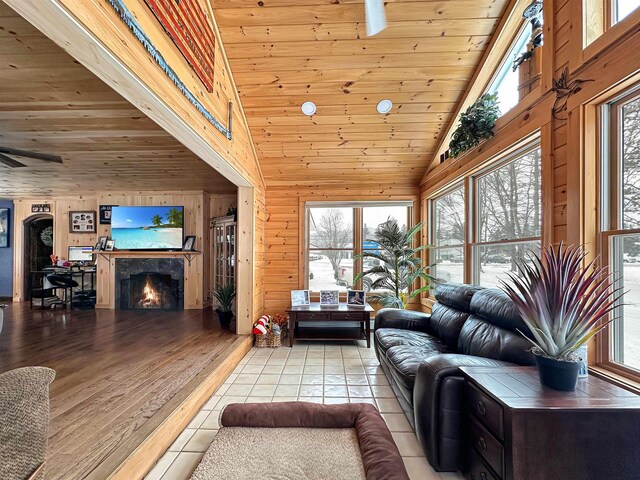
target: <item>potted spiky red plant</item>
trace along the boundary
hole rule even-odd
[[[523,320],[529,328],[533,338],[525,337],[530,340],[542,384],[556,390],[569,391],[575,390],[581,358],[574,352],[615,319],[609,315],[623,295],[621,287],[616,288],[610,274],[604,269],[597,266],[594,259],[583,267],[587,254],[582,248],[573,246],[565,247],[561,244],[557,249],[551,246],[542,249],[541,255],[529,254],[529,261],[516,261],[519,274],[510,274],[511,284],[502,281],[502,287],[517,306]]]

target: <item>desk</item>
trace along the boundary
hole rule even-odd
[[[370,317],[373,309],[368,303],[363,307],[350,307],[345,304],[328,306],[312,303],[308,306],[290,306],[285,310],[289,315],[289,345],[293,346],[296,339],[303,340],[366,340],[367,348],[370,348],[371,324]],[[322,327],[313,328],[300,326],[304,322],[324,322],[335,323],[338,328]],[[346,322],[358,322],[358,327],[351,328],[337,325]]]

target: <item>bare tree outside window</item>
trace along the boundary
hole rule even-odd
[[[317,221],[315,234],[315,238],[311,246],[314,248],[327,249],[320,253],[327,256],[336,275],[343,259],[347,258],[348,252],[339,249],[344,249],[352,246],[353,238],[353,233],[352,229],[346,222],[343,210],[337,209],[328,209]]]

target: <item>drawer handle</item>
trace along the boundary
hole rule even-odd
[[[485,405],[483,401],[478,401],[477,404],[477,409],[479,414],[484,416],[486,413],[486,409]]]
[[[315,314],[310,314],[310,318],[314,318],[315,316]]]
[[[482,437],[481,436],[478,440],[478,446],[479,446],[481,450],[486,451],[487,449],[487,445],[485,439]]]
[[[481,480],[487,480],[487,478],[488,478],[486,473],[485,472],[481,472],[480,475]]]

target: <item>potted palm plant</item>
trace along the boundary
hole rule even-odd
[[[526,337],[533,345],[532,351],[537,365],[541,383],[556,390],[567,391],[575,390],[581,358],[574,352],[615,319],[610,314],[624,294],[621,287],[615,287],[612,277],[604,269],[597,266],[594,259],[582,268],[587,254],[581,247],[571,246],[564,248],[562,244],[557,248],[551,246],[542,249],[541,255],[528,254],[529,261],[517,261],[518,274],[509,274],[512,283],[501,282],[503,288],[516,305],[533,338]]]
[[[374,279],[371,285],[370,290],[382,290],[378,292],[368,293],[367,297],[383,307],[404,309],[408,301],[421,293],[429,290],[429,284],[411,291],[416,280],[421,279],[429,282],[435,279],[426,273],[428,266],[422,266],[422,260],[418,254],[427,246],[414,247],[414,235],[422,229],[422,222],[407,231],[399,227],[396,221],[391,218],[377,227],[375,231],[375,240],[366,240],[379,244],[379,250],[365,252],[355,257],[356,259],[363,258],[371,258],[377,260],[379,264],[357,275],[354,280],[354,284],[365,276],[371,275]]]
[[[220,284],[213,290],[212,294],[216,301],[217,305],[216,311],[222,328],[228,329],[231,323],[233,315],[232,309],[233,307],[233,303],[236,293],[235,284],[232,282],[224,284]]]

